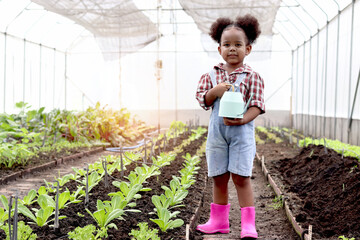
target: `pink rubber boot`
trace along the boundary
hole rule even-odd
[[[257,239],[258,237],[258,235],[255,226],[255,207],[243,207],[245,208],[241,208],[241,238],[252,238]]]
[[[210,234],[218,232],[223,233],[229,233],[230,229],[229,228],[229,216],[230,204],[225,205],[221,205],[213,203],[211,203],[210,219],[209,219],[207,223],[200,225],[198,225],[196,229],[204,233]]]

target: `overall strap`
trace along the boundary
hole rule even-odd
[[[235,88],[235,91],[240,91],[240,87],[241,81],[242,83],[246,76],[246,72],[245,74],[244,72],[240,74],[239,73],[236,80],[234,84],[233,84]]]
[[[214,88],[217,84],[215,73],[215,70],[213,69],[211,69],[209,73],[209,74],[211,81],[212,84]]]

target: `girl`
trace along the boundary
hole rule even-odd
[[[209,177],[213,177],[213,202],[210,207],[210,218],[208,222],[197,226],[197,230],[206,233],[229,233],[229,216],[230,204],[228,204],[228,183],[231,176],[236,188],[239,204],[241,208],[241,238],[258,238],[255,226],[255,210],[250,178],[252,171],[253,161],[256,150],[254,128],[254,119],[260,114],[265,113],[264,99],[263,95],[264,87],[263,79],[247,65],[243,63],[245,57],[252,51],[252,45],[261,33],[257,19],[249,14],[233,21],[228,18],[219,18],[212,24],[209,35],[219,44],[218,51],[226,63],[217,64],[210,72],[203,75],[199,82],[196,97],[201,107],[207,110],[212,108],[208,131],[206,150]],[[232,85],[242,94],[245,102],[250,101],[249,107],[243,117],[239,119],[222,118],[218,116],[220,98]]]

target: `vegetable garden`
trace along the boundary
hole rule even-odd
[[[237,92],[239,105],[246,97],[248,106],[261,106],[264,111],[254,119],[256,148],[251,179],[259,240],[324,240],[360,240],[360,44],[360,0],[249,0],[245,1],[233,0],[123,0],[119,1],[99,0],[0,0],[0,240],[66,239],[85,240],[123,239],[128,240],[179,240],[238,240],[242,225],[237,190],[242,189],[229,181],[230,230],[228,234],[204,234],[195,227],[208,221],[213,197],[213,178],[209,178],[205,153],[210,112],[202,109],[202,99],[211,87],[205,74],[217,65],[228,73],[217,79],[228,85],[243,66],[249,77],[240,89],[250,94],[242,98]],[[221,49],[222,32],[229,29],[213,23],[222,17],[232,20],[246,19],[241,36],[247,38],[246,54],[230,54],[228,59]],[[253,42],[247,30],[256,25],[256,37]],[[247,114],[244,121],[229,121],[235,124],[246,122]],[[245,45],[236,43],[237,51]],[[199,84],[201,78],[208,84]]]
[[[46,125],[50,113],[44,113],[43,109],[26,111],[22,108],[19,114],[2,115],[2,126],[3,146],[25,146],[30,155],[24,155],[17,152],[10,155],[3,151],[2,179],[8,174],[40,164],[46,159],[50,161],[83,148],[88,149],[95,146],[101,146],[108,150],[119,150],[117,155],[105,155],[96,162],[81,169],[73,167],[73,173],[54,178],[52,182],[45,181],[41,188],[31,190],[24,196],[18,196],[15,189],[12,196],[1,195],[0,222],[0,239],[14,239],[14,232],[18,233],[18,239],[147,239],[169,239],[192,238],[200,235],[193,230],[195,217],[203,198],[207,177],[205,156],[206,128],[200,127],[192,128],[179,121],[172,123],[169,129],[160,134],[154,134],[154,129],[134,120],[124,111],[116,114],[117,118],[109,119],[100,118],[94,130],[87,125],[90,121],[84,120],[85,116],[96,119],[96,114],[104,115],[105,109],[98,106],[94,109],[90,108],[82,113],[78,113],[83,121],[78,121],[70,131],[68,122],[72,113],[67,113],[65,120]],[[297,223],[303,230],[298,234],[309,235],[306,230],[310,224],[313,230],[312,236],[316,239],[335,239],[339,237],[357,237],[360,233],[358,225],[360,215],[359,202],[359,161],[360,148],[336,141],[306,137],[299,132],[284,128],[272,128],[256,127],[257,156],[264,156],[263,164],[267,166],[266,175],[271,175],[278,187],[275,191],[282,204],[287,203]],[[106,137],[105,130],[96,128],[104,125],[103,120],[111,130],[117,125],[134,132],[133,136],[122,136],[119,131],[114,135]],[[125,151],[126,147],[114,148],[114,139],[122,139],[123,146],[137,145]],[[36,121],[43,123],[43,128],[31,126]],[[4,163],[4,159],[15,162],[12,164]],[[140,141],[141,137],[145,137],[146,141]]]
[[[312,224],[313,239],[337,239],[342,237],[356,240],[360,235],[360,229],[358,225],[360,221],[359,192],[359,181],[360,147],[350,145],[327,139],[314,139],[310,137],[305,137],[299,132],[283,128],[266,128],[258,127],[257,132],[259,136],[257,147],[258,156],[264,156],[264,164],[267,168],[266,173],[272,176],[278,187],[277,196],[287,203],[296,221],[305,231]]]
[[[54,182],[47,182],[38,189],[31,189],[25,197],[1,195],[2,206],[1,211],[1,238],[14,239],[10,236],[17,229],[19,239],[61,239],[65,238],[76,239],[130,239],[131,234],[136,239],[143,239],[139,236],[152,232],[155,239],[171,239],[175,236],[186,236],[186,226],[183,219],[190,219],[194,213],[201,198],[202,189],[205,183],[206,171],[206,166],[203,160],[206,129],[199,127],[195,129],[190,129],[181,122],[174,122],[168,130],[156,137],[150,138],[145,134],[153,129],[142,125],[138,121],[134,121],[129,124],[129,119],[126,119],[126,129],[138,129],[137,135],[131,136],[116,135],[109,138],[97,138],[87,139],[73,136],[71,132],[67,135],[60,124],[58,128],[61,141],[66,141],[70,134],[72,143],[86,142],[86,147],[102,145],[109,147],[113,143],[108,139],[124,138],[124,144],[135,143],[139,136],[147,136],[148,141],[142,144],[134,151],[121,153],[117,156],[105,156],[97,162],[82,169],[73,168],[73,173],[54,179]],[[32,129],[32,134],[39,138],[32,141],[27,142],[28,149],[37,149],[33,157],[19,163],[7,167],[7,173],[38,164],[36,156],[43,155],[43,148],[36,148],[39,144],[47,141],[38,141],[47,138],[53,140],[53,136],[40,129]],[[23,142],[24,137],[14,134],[20,131],[14,128],[12,133],[2,134],[15,145],[16,141]],[[13,118],[13,126],[17,126],[18,115],[7,116],[6,122]],[[62,153],[54,150],[53,155],[48,155],[47,160],[60,157]],[[81,115],[89,113],[97,114],[93,109],[89,109]],[[29,131],[28,125],[23,125],[22,132]],[[128,114],[121,113],[121,118],[129,118]],[[29,115],[31,111],[19,113],[25,116]],[[122,122],[114,121],[114,125],[121,126]],[[99,125],[104,125],[101,118]],[[17,156],[21,161],[23,156]],[[90,114],[86,115],[97,118]]]

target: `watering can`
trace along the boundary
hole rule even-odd
[[[232,93],[231,91],[227,91],[225,92],[220,100],[219,112],[219,116],[221,117],[236,118],[243,118],[243,114],[247,111],[248,106],[253,96],[252,92],[251,95],[247,103],[244,102],[242,94],[239,92],[235,92],[234,86],[232,84]]]

